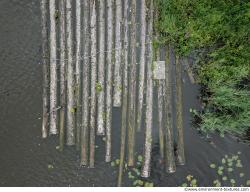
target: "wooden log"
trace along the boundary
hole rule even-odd
[[[66,76],[65,78],[66,72],[66,43],[65,24],[65,0],[61,0],[60,3],[60,103],[61,107],[60,112],[60,123],[59,142],[60,150],[62,151],[64,147],[65,135],[65,115],[66,95]]]
[[[73,52],[73,37],[72,16],[72,0],[67,0],[66,3],[66,37],[67,57],[68,61],[67,66],[67,125],[66,144],[69,145],[74,145],[75,143],[75,116],[74,87],[74,73]]]
[[[106,150],[105,161],[110,163],[111,159],[111,151],[112,143],[111,139],[112,125],[112,88],[113,72],[112,74],[113,68],[113,52],[114,54],[113,47],[114,44],[113,39],[113,29],[114,31],[113,24],[113,5],[114,1],[112,0],[107,0],[107,61],[107,65],[106,92]]]
[[[103,0],[99,0],[99,20],[98,24],[99,28],[99,45],[98,64],[98,82],[99,88],[97,96],[97,104],[98,102],[97,109],[97,134],[100,135],[105,135],[105,128],[104,124],[105,116],[104,109],[105,101],[104,97],[105,93],[105,86],[104,82],[105,78],[105,33],[105,1]],[[113,42],[108,42],[111,43]]]
[[[56,4],[55,0],[51,0],[49,1],[50,19],[50,132],[48,133],[52,134],[56,134],[58,133],[57,126],[57,109],[56,111],[57,105],[57,44],[56,37],[57,39],[56,30],[56,13],[57,15],[56,8]]]
[[[138,93],[137,116],[137,130],[140,131],[141,129],[141,124],[143,107],[144,93],[145,88],[144,84],[145,78],[145,65],[146,43],[145,45],[146,37],[146,2],[145,0],[141,0],[141,29],[140,42],[141,46],[140,53],[140,61],[139,74],[138,89]]]
[[[40,5],[41,11],[41,17],[42,37],[42,52],[43,56],[42,60],[43,70],[43,97],[42,95],[43,101],[43,110],[42,129],[42,138],[46,138],[47,136],[49,120],[49,98],[48,94],[49,84],[49,54],[48,35],[48,10],[47,12],[48,4],[48,0],[42,0]]]
[[[142,169],[141,174],[141,176],[146,178],[150,176],[151,153],[152,149],[152,136],[153,106],[153,89],[152,72],[153,58],[152,60],[153,50],[152,46],[153,26],[153,19],[154,11],[153,0],[150,0],[149,16],[147,44],[148,45],[148,49],[147,70],[147,81],[146,102],[146,118],[147,116],[145,123],[145,136],[144,153],[144,157]]]
[[[177,137],[177,152],[176,150],[177,156],[177,160],[178,164],[183,165],[185,164],[184,142],[183,123],[183,108],[182,89],[182,73],[181,64],[180,60],[178,56],[176,56],[176,119]]]
[[[81,19],[82,5],[81,0],[76,0],[76,5],[75,3],[76,9],[76,28],[75,32],[76,40],[76,51],[75,70],[75,90],[76,110],[76,149],[79,150],[80,148],[80,139],[81,121],[82,116],[81,103],[81,67],[82,61],[81,63],[82,57],[82,48],[81,50],[82,44],[82,27],[81,23],[82,17]]]
[[[124,60],[123,67],[123,83],[122,102],[122,118],[121,129],[120,156],[119,172],[118,177],[118,184],[117,182],[118,187],[122,186],[123,171],[124,167],[125,154],[126,142],[127,122],[127,114],[128,92],[128,0],[124,0],[124,28],[123,33],[124,37],[123,52],[123,62]]]
[[[89,67],[90,61],[90,56],[89,58],[90,50],[89,52],[90,44],[90,0],[87,0],[83,1],[83,36],[84,40],[83,49],[83,73],[82,98],[82,117],[81,138],[81,165],[84,165],[83,166],[88,164],[88,155],[89,149],[88,151],[89,143],[89,108],[90,110],[89,103],[89,98],[90,94],[89,89],[89,84],[90,76],[89,78],[90,69],[90,65]]]
[[[164,94],[163,94],[165,87],[164,89],[165,82],[164,84],[164,80],[159,80],[158,86],[157,89],[158,105],[158,118],[159,134],[159,140],[160,152],[161,158],[164,158],[164,135],[163,118],[163,109],[164,101],[163,103],[164,98]]]
[[[129,83],[129,94],[128,115],[129,113],[128,122],[128,165],[130,166],[134,166],[134,158],[135,138],[135,121],[136,115],[135,111],[136,89],[136,0],[132,0],[131,3],[131,29],[130,38],[131,48],[130,46],[131,54],[130,72]]]
[[[176,170],[175,160],[174,151],[174,145],[173,126],[173,114],[172,109],[173,97],[172,86],[171,65],[169,55],[169,46],[167,49],[166,57],[166,61],[165,74],[166,72],[165,78],[166,76],[165,83],[165,100],[164,98],[165,106],[165,129],[166,133],[165,152],[165,162],[166,172],[171,173],[175,172]]]
[[[114,76],[114,91],[113,95],[114,99],[113,104],[114,107],[120,107],[121,105],[121,99],[122,87],[121,68],[121,53],[122,45],[121,36],[122,32],[121,30],[122,24],[121,26],[122,20],[122,1],[120,0],[115,0],[116,11],[115,22],[115,57]]]
[[[91,12],[90,34],[91,48],[91,98],[90,105],[91,103],[90,114],[90,164],[89,164],[91,169],[92,168],[94,167],[95,155],[95,136],[96,116],[96,99],[97,79],[97,67],[96,52],[97,54],[96,47],[96,38],[97,34],[96,27],[96,0],[92,0],[90,8]]]

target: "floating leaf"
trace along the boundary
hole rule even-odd
[[[230,181],[233,185],[234,184],[236,183],[234,179],[230,179]]]
[[[223,175],[223,171],[221,170],[219,170],[217,171],[218,175]]]
[[[48,169],[50,170],[54,168],[55,167],[51,164],[48,164]]]
[[[141,162],[142,162],[143,158],[141,155],[138,155],[138,161]]]
[[[118,166],[120,163],[120,159],[116,159],[115,162]]]
[[[239,155],[242,153],[239,151],[236,153]]]
[[[185,187],[189,186],[186,184],[188,183],[184,183],[180,186]]]
[[[233,163],[231,162],[229,162],[228,165],[230,167],[232,167]]]
[[[193,177],[192,175],[189,175],[185,178],[189,181],[191,181]]]
[[[210,164],[210,168],[214,168],[212,169],[216,168],[216,165],[215,164]]]
[[[224,181],[228,180],[227,179],[227,177],[225,176],[221,179]]]
[[[245,174],[244,173],[240,173],[240,177],[244,177]]]
[[[224,157],[222,160],[222,164],[225,164],[226,163],[226,159]]]
[[[56,146],[56,149],[59,150],[60,148],[60,146]]]
[[[221,187],[221,182],[219,180],[215,180],[214,182],[213,180],[213,184],[216,186],[214,187]]]
[[[115,166],[115,162],[112,161],[111,164],[112,168],[113,167]]]
[[[194,179],[191,181],[191,185],[194,187],[196,187],[197,183],[197,181],[198,180]]]
[[[246,183],[247,186],[250,186],[250,180],[247,180]]]

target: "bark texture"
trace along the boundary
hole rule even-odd
[[[165,74],[166,72],[165,78],[166,76],[165,83],[165,101],[164,99],[165,105],[165,128],[166,134],[165,153],[166,153],[165,162],[166,172],[171,173],[175,172],[176,169],[174,152],[173,123],[173,115],[172,108],[173,96],[172,87],[171,66],[169,54],[169,46],[166,55],[166,61]]]
[[[145,123],[145,136],[144,155],[144,159],[142,169],[141,176],[146,178],[150,176],[150,164],[151,160],[152,142],[152,126],[153,106],[153,92],[152,71],[152,66],[153,62],[152,58],[153,52],[152,44],[153,26],[153,17],[154,13],[153,8],[154,10],[153,4],[153,0],[150,0],[149,17],[148,29],[148,33],[147,42],[148,48],[147,77],[147,81],[146,102],[146,118],[147,116]]]
[[[47,136],[49,120],[49,99],[48,95],[49,83],[49,55],[48,36],[48,13],[47,9],[48,5],[48,0],[42,0],[41,3],[41,10],[42,38],[42,52],[43,56],[42,60],[43,70],[43,97],[42,95],[43,101],[43,111],[42,130],[42,138],[46,138]]]
[[[177,161],[180,165],[184,165],[185,163],[184,145],[184,141],[183,124],[183,109],[182,90],[182,75],[181,62],[178,56],[176,58],[176,119],[177,137]]]
[[[96,29],[96,1],[94,0],[92,0],[90,9],[91,11],[91,20],[90,27],[91,33],[90,31],[91,39],[90,37],[91,41],[91,98],[90,121],[90,167],[92,168],[94,167],[95,155],[95,136],[96,116],[96,92],[97,84],[96,86],[97,80],[97,66],[96,52],[97,54],[96,47],[96,34],[97,36]]]
[[[138,94],[137,119],[137,130],[140,131],[141,129],[141,123],[143,107],[144,93],[145,87],[144,89],[145,73],[145,63],[146,43],[145,45],[146,37],[146,2],[145,0],[141,0],[141,33],[140,38],[141,36],[140,42],[141,46],[140,53],[140,62],[139,73],[138,90]]]
[[[88,151],[89,131],[89,108],[90,110],[89,103],[89,94],[90,96],[89,89],[89,84],[90,76],[89,78],[90,66],[89,68],[90,60],[90,56],[89,58],[90,50],[89,52],[90,44],[90,15],[90,10],[89,12],[90,6],[90,0],[87,0],[83,1],[83,36],[84,40],[83,49],[83,70],[82,101],[82,117],[81,138],[81,165],[87,165],[88,163],[88,155],[89,149]]]
[[[67,140],[66,138],[67,145],[74,145],[75,143],[75,115],[74,96],[74,77],[73,48],[73,36],[72,17],[72,0],[67,0],[66,3],[66,31],[67,57],[68,61],[67,66]]]
[[[113,68],[113,58],[112,60],[113,54],[113,27],[113,0],[107,0],[107,48],[107,64],[106,91],[106,150],[105,161],[110,163],[111,159],[111,148],[112,144],[111,140],[112,122],[112,86],[113,72],[112,74]]]
[[[65,0],[61,0],[60,3],[60,103],[61,107],[60,112],[60,136],[59,140],[60,150],[62,151],[64,147],[65,133],[65,114],[66,96],[66,77],[65,79],[66,71],[66,52],[65,54],[66,48],[66,43],[65,24]]]
[[[105,130],[104,123],[105,117],[104,108],[105,102],[104,98],[105,92],[105,86],[104,82],[105,78],[105,33],[105,1],[103,0],[99,0],[99,40],[98,69],[98,83],[100,87],[100,89],[98,92],[98,97],[97,116],[97,134],[100,135],[105,135]],[[111,42],[107,42],[112,44],[112,40]]]
[[[131,31],[130,36],[131,48],[130,46],[131,52],[130,75],[129,80],[129,102],[128,109],[129,107],[128,115],[129,113],[128,122],[128,165],[133,167],[134,163],[134,157],[135,137],[135,120],[136,116],[135,109],[136,89],[136,0],[132,0],[131,5]]]
[[[57,105],[57,47],[56,36],[57,38],[56,31],[56,13],[57,15],[56,8],[56,4],[55,0],[51,0],[49,1],[50,19],[50,134],[56,134],[58,133],[57,126],[57,109],[56,111]]]
[[[81,9],[82,5],[81,0],[76,0],[76,43],[76,60],[75,65],[76,73],[75,71],[76,78],[75,87],[75,91],[76,109],[76,146],[78,150],[80,147],[80,138],[81,120],[81,77],[81,60],[82,52],[81,48],[82,42],[81,44],[82,38],[81,15],[82,7]]]
[[[121,99],[122,87],[121,68],[121,53],[122,45],[121,36],[122,32],[121,30],[122,24],[121,26],[122,20],[122,1],[120,0],[115,0],[116,9],[115,26],[115,60],[114,79],[114,101],[113,103],[114,107],[120,107],[121,105]]]
[[[128,0],[124,0],[124,29],[123,33],[124,35],[123,62],[124,62],[123,69],[123,85],[122,104],[122,118],[121,129],[120,156],[119,172],[118,179],[118,184],[117,182],[118,187],[122,186],[123,170],[124,166],[125,154],[126,142],[127,122],[127,115],[128,91]]]

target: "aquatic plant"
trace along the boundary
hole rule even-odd
[[[245,179],[244,167],[243,166],[240,158],[241,152],[236,153],[238,154],[226,155],[225,154],[223,158],[222,158],[220,163],[212,163],[208,166],[216,173],[216,177],[212,182],[210,186],[218,187],[225,186],[229,186],[233,187],[237,186],[241,186],[241,187],[250,185],[249,180]],[[197,179],[195,179],[193,175],[188,175],[186,178],[185,182],[184,182],[180,185],[183,187],[197,187],[198,185]],[[237,177],[234,176],[237,175]]]

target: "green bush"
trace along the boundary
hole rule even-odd
[[[250,2],[245,0],[164,0],[156,0],[155,4],[158,17],[155,23],[155,28],[160,34],[159,41],[154,43],[158,45],[161,43],[174,45],[179,55],[187,55],[192,52],[196,52],[198,62],[194,69],[197,73],[200,83],[207,87],[208,94],[202,98],[207,102],[205,108],[201,116],[202,120],[201,128],[205,131],[210,130],[217,130],[223,133],[225,131],[242,135],[250,128],[250,56]]]

